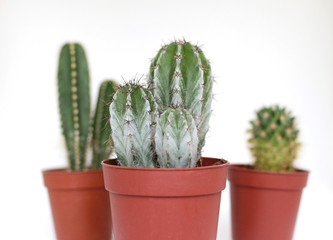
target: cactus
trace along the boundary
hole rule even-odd
[[[86,160],[88,139],[90,123],[90,106],[89,83],[89,78],[88,65],[84,50],[79,44],[75,43],[71,44],[65,44],[62,48],[60,53],[58,69],[58,81],[59,105],[61,120],[62,132],[65,138],[69,161],[69,168],[72,170],[77,170],[84,169]]]
[[[163,113],[162,113],[157,123],[155,137],[156,152],[158,157],[157,160],[161,168],[178,168],[195,167],[198,160],[198,156],[197,152],[199,143],[196,126],[193,118],[185,109],[177,108],[175,109],[169,108]]]
[[[211,68],[209,63],[201,49],[184,40],[185,41],[176,41],[162,47],[152,62],[150,68],[150,72],[148,82],[149,88],[153,93],[159,107],[159,111],[161,112],[174,105],[180,105],[187,109],[194,119],[198,129],[199,145],[199,154],[205,143],[205,137],[208,130],[211,113],[212,91],[213,79],[211,73]]]
[[[104,81],[100,86],[94,118],[93,125],[93,130],[92,145],[93,151],[92,168],[97,169],[101,168],[101,161],[109,157],[112,151],[113,146],[112,139],[110,135],[111,134],[110,121],[109,123],[110,116],[109,109],[110,105],[113,95],[116,90],[118,86],[116,82],[110,80],[108,81]]]
[[[251,152],[255,159],[254,168],[259,170],[283,172],[293,171],[293,163],[297,156],[300,145],[298,141],[298,136],[299,130],[296,128],[295,119],[287,109],[277,106],[265,107],[261,109],[256,113],[257,117],[256,119],[250,122],[252,129],[248,131],[253,135],[248,140]]]
[[[154,135],[155,129],[156,110],[157,106],[151,94],[148,90],[136,83],[128,83],[118,89],[113,98],[113,100],[110,106],[110,123],[112,132],[112,136],[114,143],[119,163],[123,166],[142,167],[154,167],[154,156],[153,143],[152,139]]]

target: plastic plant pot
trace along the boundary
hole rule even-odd
[[[233,240],[290,240],[292,239],[303,188],[306,186],[308,175],[307,171],[296,169],[296,171],[285,173],[254,170],[248,165],[231,165],[229,168],[229,177],[231,193],[232,228]]]
[[[221,192],[225,187],[227,175],[228,162],[220,159],[206,158],[202,158],[202,166],[194,168],[143,168],[125,167],[117,166],[115,160],[104,160],[102,164],[104,173],[105,187],[109,192],[111,207],[114,235],[116,240],[210,240],[216,240],[220,204]]]
[[[103,174],[102,170],[69,171],[61,169],[43,171],[44,182],[48,190],[57,240],[111,240],[111,218],[108,193],[104,187]]]

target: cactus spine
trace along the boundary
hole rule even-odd
[[[195,167],[199,158],[197,153],[199,141],[194,119],[185,109],[177,108],[176,109],[168,108],[160,117],[157,124],[155,136],[155,147],[158,158],[156,158],[161,168],[178,168]]]
[[[97,169],[101,168],[101,161],[108,158],[112,151],[113,145],[112,143],[110,123],[109,121],[110,117],[109,109],[112,98],[118,86],[114,81],[110,80],[105,81],[100,85],[98,98],[93,123],[93,132],[92,143],[93,151],[92,168]]]
[[[84,169],[86,160],[89,130],[90,120],[90,106],[89,83],[89,78],[88,65],[84,50],[81,45],[75,43],[71,44],[65,44],[61,49],[58,68],[58,82],[59,102],[59,106],[61,118],[62,131],[65,138],[69,161],[69,168],[72,170],[77,170]]]
[[[165,110],[169,107],[176,105],[180,105],[187,109],[194,119],[198,129],[199,145],[199,154],[205,143],[205,137],[209,127],[209,121],[211,114],[212,91],[213,79],[211,73],[211,68],[209,63],[201,49],[197,46],[185,41],[176,41],[162,47],[152,62],[150,67],[149,82],[149,88],[152,92],[158,104],[160,112]]]
[[[297,156],[300,144],[297,140],[299,131],[296,126],[294,117],[284,108],[277,106],[265,107],[261,109],[256,113],[257,117],[256,119],[250,122],[252,129],[250,130],[251,136],[248,141],[250,145],[250,149],[255,161],[254,167],[259,170],[283,172],[293,171],[293,163]]]
[[[137,84],[129,83],[118,89],[113,98],[113,100],[110,106],[110,122],[112,131],[112,135],[118,159],[121,165],[125,166],[146,167],[154,167],[153,157],[154,153],[152,143],[152,138],[154,134],[154,129],[156,114],[156,105],[151,94],[148,90]]]

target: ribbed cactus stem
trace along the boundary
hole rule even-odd
[[[64,135],[68,152],[69,164],[69,168],[72,170],[79,170],[85,167],[89,131],[90,111],[89,79],[88,65],[83,48],[78,44],[74,43],[72,44],[66,44],[62,47],[59,60],[58,71],[58,80],[59,104],[63,134]]]
[[[110,135],[111,134],[110,121],[110,114],[109,110],[112,99],[113,96],[118,87],[117,83],[111,80],[103,82],[100,86],[99,91],[93,124],[93,134],[92,141],[93,153],[92,168],[97,169],[101,168],[101,161],[109,157],[113,149],[112,139]]]
[[[209,63],[199,47],[185,41],[175,41],[161,48],[157,55],[153,60],[151,64],[149,78],[149,88],[153,93],[159,106],[159,112],[163,111],[172,106],[176,105],[180,105],[187,109],[194,119],[198,128],[198,134],[200,142],[199,147],[199,153],[205,143],[205,137],[208,130],[208,125],[211,114],[212,90],[213,79],[211,73],[211,68]]]
[[[194,167],[197,165],[198,157],[197,151],[199,142],[194,119],[185,109],[177,108],[176,109],[168,108],[160,117],[157,124],[155,136],[155,147],[157,155],[157,160],[161,168],[183,168]]]
[[[110,121],[113,139],[119,163],[124,166],[149,167],[154,167],[153,155],[154,155],[152,143],[152,136],[154,129],[156,114],[156,105],[150,92],[141,86],[136,84],[126,84],[117,90],[113,98],[113,100],[110,106],[110,114],[111,116]]]
[[[248,131],[252,134],[249,140],[251,152],[255,160],[254,167],[260,170],[284,172],[285,171],[294,171],[293,163],[297,156],[300,145],[298,141],[298,135],[299,131],[295,124],[295,118],[284,108],[277,106],[265,107],[261,109],[256,113],[257,117],[256,119],[250,122],[253,128]]]

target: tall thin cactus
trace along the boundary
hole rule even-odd
[[[119,163],[123,166],[148,167],[154,167],[154,163],[153,159],[154,155],[152,138],[154,135],[156,112],[156,105],[150,92],[143,87],[137,84],[133,84],[129,83],[119,88],[115,94],[112,102],[110,106],[110,122],[112,131],[112,135]]]
[[[176,109],[168,108],[160,117],[157,124],[155,138],[155,147],[158,158],[157,160],[161,168],[180,168],[195,167],[199,159],[197,154],[199,139],[198,141],[197,129],[193,117],[185,109],[177,108]]]
[[[72,170],[77,170],[84,169],[87,156],[87,149],[90,121],[90,110],[89,77],[88,65],[84,50],[81,45],[75,43],[70,44],[65,44],[62,48],[60,53],[58,69],[58,81],[59,105],[61,120],[62,132],[65,138],[69,161],[69,168]]]
[[[110,123],[110,115],[109,108],[114,94],[118,87],[117,83],[111,80],[107,80],[109,81],[105,81],[100,85],[96,108],[93,123],[93,132],[92,143],[93,151],[92,168],[97,169],[101,168],[101,161],[109,157],[113,149],[113,145],[111,135],[110,137],[111,132]]]
[[[194,119],[198,130],[199,142],[199,154],[204,145],[206,136],[209,126],[209,121],[211,114],[212,91],[213,79],[210,65],[203,52],[200,48],[185,41],[176,41],[162,47],[152,62],[150,67],[149,82],[149,88],[153,93],[159,106],[159,111],[161,112],[174,105],[180,105],[187,109]]]

